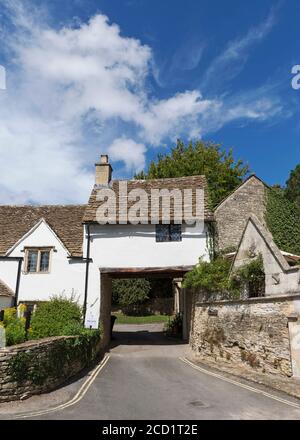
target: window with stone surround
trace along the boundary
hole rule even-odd
[[[39,248],[33,247],[35,248],[25,248],[25,262],[24,273],[30,274],[37,273],[42,274],[46,274],[50,272],[51,248]]]

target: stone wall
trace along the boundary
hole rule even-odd
[[[44,339],[36,341],[29,341],[25,343],[0,349],[0,402],[16,400],[22,400],[32,395],[50,391],[54,389],[89,365],[101,352],[101,342],[100,337],[93,337],[82,344],[78,344],[78,337],[72,336],[63,336]]]
[[[300,295],[290,296],[283,296],[275,298],[253,298],[242,301],[219,301],[208,303],[199,301],[200,296],[190,292],[189,297],[192,303],[191,314],[190,345],[195,355],[200,359],[207,360],[212,359],[218,363],[228,363],[234,366],[244,366],[266,373],[287,376],[298,375],[294,373],[299,371],[299,353],[295,351],[293,360],[291,356],[291,345],[297,348],[295,344],[291,344],[290,324],[296,324],[299,333],[300,301]],[[295,334],[291,337],[299,338],[300,334]],[[294,364],[292,369],[292,360]]]
[[[247,180],[222,202],[215,210],[215,215],[217,234],[217,244],[220,249],[224,249],[238,246],[240,240],[247,221],[251,214],[255,214],[260,221],[264,224],[265,204],[265,186],[263,182],[255,176],[252,176]]]

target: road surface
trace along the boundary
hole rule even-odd
[[[161,325],[151,324],[141,326],[129,325],[117,326],[109,359],[104,363],[97,376],[90,375],[89,387],[76,403],[61,407],[54,394],[65,392],[60,390],[43,396],[36,396],[23,403],[21,413],[31,410],[27,418],[40,419],[124,419],[137,420],[178,419],[182,420],[225,419],[300,419],[300,402],[270,390],[249,383],[249,389],[211,375],[193,368],[182,361],[187,347],[166,339],[161,332]],[[82,378],[78,384],[71,384],[69,394],[74,394],[77,388],[85,383],[86,378]],[[15,418],[8,405],[0,416],[2,418]],[[259,390],[272,394],[276,399],[260,394]],[[18,417],[20,417],[20,407],[17,407]],[[277,398],[286,400],[287,402],[276,400]]]

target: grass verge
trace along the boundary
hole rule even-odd
[[[168,315],[158,315],[136,316],[130,316],[124,315],[120,313],[113,313],[113,315],[117,317],[116,324],[137,324],[158,323],[166,323],[170,320]]]

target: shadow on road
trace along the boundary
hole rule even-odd
[[[186,342],[181,339],[177,338],[171,338],[166,336],[163,330],[163,326],[159,325],[148,324],[142,325],[118,324],[113,332],[113,338],[111,342],[111,348],[121,345],[177,345],[186,344]]]

